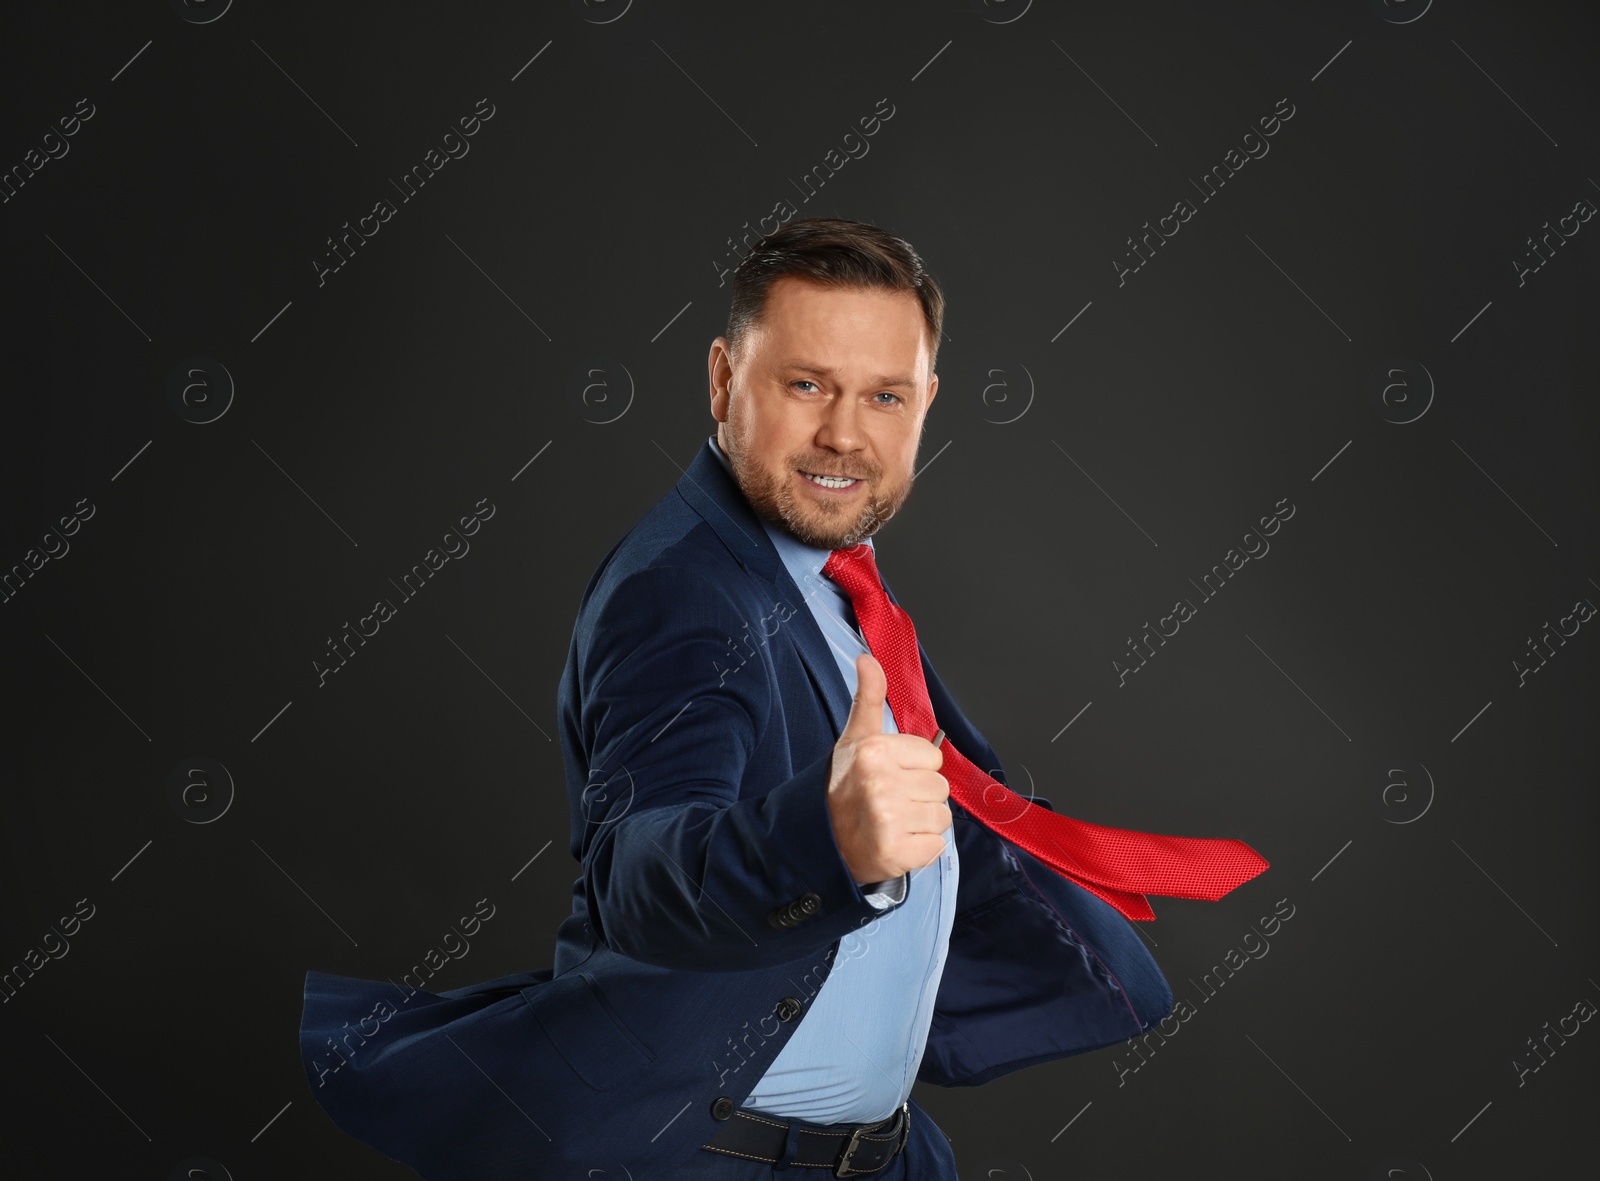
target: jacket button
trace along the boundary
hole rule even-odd
[[[821,897],[814,892],[807,892],[800,897],[799,904],[806,915],[815,914],[821,907]]]
[[[722,1096],[716,1099],[711,1108],[711,1113],[716,1120],[724,1121],[732,1117],[735,1111],[734,1101],[730,1097]]]
[[[779,1019],[785,1022],[791,1021],[801,1013],[803,1007],[802,1003],[798,998],[786,997],[780,1000],[775,1008],[775,1012]]]

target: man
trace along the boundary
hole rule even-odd
[[[914,1080],[961,1087],[1138,1035],[1170,1012],[1172,993],[1139,939],[1116,910],[981,824],[950,799],[939,745],[901,730],[886,698],[897,693],[853,612],[857,594],[894,593],[875,571],[873,536],[907,502],[923,423],[934,398],[944,298],[908,243],[861,222],[798,219],[764,239],[736,270],[728,335],[713,342],[708,360],[711,410],[719,425],[677,484],[603,560],[585,590],[558,699],[572,825],[571,851],[582,867],[550,968],[439,994],[309,972],[301,1039],[313,1093],[340,1126],[435,1181],[586,1177],[770,1178],[793,1169],[894,1181],[956,1178],[950,1143],[909,1095]],[[926,702],[955,749],[1000,779],[999,758],[961,711],[918,645]]]

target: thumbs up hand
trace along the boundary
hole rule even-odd
[[[948,782],[939,772],[944,755],[929,739],[905,733],[884,733],[883,719],[887,682],[880,663],[868,652],[856,659],[858,686],[847,722],[834,748],[827,803],[836,844],[855,882],[862,884],[897,878],[908,871],[929,865],[944,851],[943,831],[952,824]]]

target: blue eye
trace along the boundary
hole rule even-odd
[[[903,397],[890,391],[879,391],[874,397],[887,395],[899,402],[906,401]],[[791,383],[791,386],[806,385],[816,388],[816,384],[808,379],[797,379]]]

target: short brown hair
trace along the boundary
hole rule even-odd
[[[944,299],[941,288],[910,243],[868,223],[838,218],[810,217],[793,220],[762,239],[734,270],[726,339],[736,351],[745,332],[760,322],[769,288],[779,278],[792,275],[833,287],[873,288],[912,293],[919,299],[931,338],[930,373],[934,368],[942,333]]]

